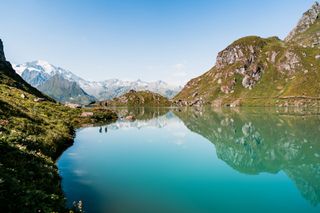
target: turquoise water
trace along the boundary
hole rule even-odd
[[[64,152],[58,162],[64,192],[68,200],[68,205],[72,206],[73,201],[82,201],[86,212],[129,213],[158,213],[171,212],[186,213],[227,212],[320,212],[320,116],[315,113],[296,111],[256,109],[226,110],[174,110],[148,111],[130,112],[136,113],[137,121],[120,120],[115,123],[100,127],[86,127],[77,131],[74,145]],[[123,114],[131,113],[124,110]]]

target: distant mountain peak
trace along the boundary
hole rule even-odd
[[[309,10],[304,13],[302,17],[299,21],[297,25],[289,34],[285,39],[285,42],[289,42],[295,40],[295,39],[297,36],[298,35],[305,32],[320,19],[320,4],[316,1],[311,7]]]

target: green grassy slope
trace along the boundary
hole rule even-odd
[[[0,61],[0,157],[0,208],[2,212],[66,212],[65,203],[65,199],[60,186],[60,179],[55,162],[56,158],[69,146],[73,143],[74,129],[84,123],[99,122],[97,121],[107,122],[116,119],[116,115],[110,111],[91,109],[93,116],[89,117],[79,117],[84,109],[71,109],[53,101],[25,82],[13,71],[9,62]],[[41,102],[36,102],[35,98],[46,98]]]
[[[287,98],[293,96],[297,99],[305,96],[314,99],[320,99],[320,60],[315,58],[320,52],[317,48],[305,48],[291,44],[287,44],[281,41],[273,39],[264,39],[257,37],[246,37],[235,42],[228,48],[232,48],[238,45],[243,46],[249,46],[253,44],[263,44],[259,50],[259,54],[257,58],[256,65],[260,64],[263,68],[260,79],[251,89],[245,88],[242,84],[243,76],[234,71],[244,65],[240,62],[229,65],[219,69],[216,66],[201,76],[190,81],[186,86],[174,99],[175,101],[182,100],[192,103],[197,97],[201,97],[207,105],[219,101],[223,104],[230,104],[238,99],[244,105],[275,105],[282,102],[283,98]],[[288,53],[299,56],[299,61],[296,67],[290,70],[284,70],[281,66],[285,65],[289,59],[285,58]],[[232,84],[233,90],[227,94],[220,89],[225,85],[229,86],[232,80]],[[271,56],[272,52],[276,54],[275,60],[271,62]],[[217,77],[218,75],[222,76],[220,81]]]

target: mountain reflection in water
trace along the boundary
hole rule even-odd
[[[214,212],[318,212],[320,196],[320,115],[318,111],[286,108],[245,108],[233,109],[149,108],[116,108],[120,117],[117,122],[99,127],[89,127],[78,130],[74,145],[65,152],[58,162],[63,188],[70,206],[73,201],[82,200],[86,212],[152,212],[156,213],[169,212],[201,213]]]
[[[199,111],[190,109],[178,110],[174,112],[184,123],[190,130],[203,136],[213,143],[215,146],[218,157],[239,172],[247,174],[258,174],[263,172],[274,173],[281,171],[285,172],[298,188],[305,199],[309,200],[313,205],[317,205],[320,200],[320,115],[317,111],[313,112],[298,111],[285,109],[252,109],[248,109],[222,110],[203,109]]]
[[[196,109],[188,108],[171,110],[175,114],[169,113],[169,108],[134,108],[128,109],[124,108],[117,112],[124,117],[129,115],[133,115],[138,119],[134,121],[121,120],[116,123],[108,125],[106,128],[114,129],[129,128],[140,128],[153,126],[160,128],[165,126],[169,118],[175,115],[181,119],[188,129],[206,138],[215,145],[217,156],[234,169],[242,173],[253,175],[265,172],[272,173],[285,172],[288,176],[296,185],[305,199],[309,200],[313,205],[317,205],[320,200],[320,113],[317,111],[305,111],[301,109],[294,109],[282,108],[278,109],[270,108],[222,109],[214,109],[208,108]]]

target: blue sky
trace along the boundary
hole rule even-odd
[[[1,28],[0,37],[4,42],[7,59],[14,63],[21,63],[41,59],[65,68],[86,79],[97,81],[112,78],[131,80],[141,79],[149,81],[162,80],[177,84],[183,84],[188,80],[205,72],[214,65],[217,53],[238,38],[248,35],[256,35],[264,37],[275,36],[282,38],[294,27],[304,11],[313,4],[314,0],[224,0],[219,1],[207,0],[81,0],[0,0],[0,24]]]

